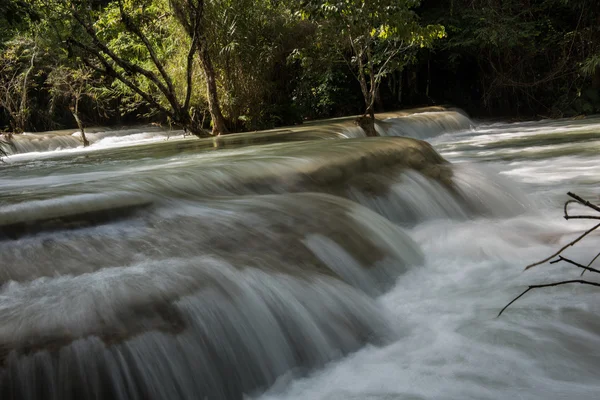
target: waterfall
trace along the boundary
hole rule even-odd
[[[79,148],[84,146],[81,137],[81,132],[65,130],[40,133],[26,133],[13,136],[10,142],[12,146],[7,146],[7,152],[9,155],[29,153],[52,152]],[[117,130],[113,129],[91,128],[86,131],[86,137],[91,145],[100,147],[141,143],[148,141],[154,141],[168,138],[166,137],[181,135],[181,131],[169,132],[153,126],[146,127],[136,127]]]
[[[387,118],[382,121],[376,121],[375,128],[379,136],[396,136],[409,137],[419,139],[425,139],[432,138],[447,133],[471,130],[475,128],[475,123],[466,115],[460,110],[450,110],[446,111],[430,111],[415,113],[404,116]],[[348,127],[343,130],[342,136],[352,138],[365,137],[365,134],[361,127]]]
[[[383,352],[415,334],[424,339],[452,326],[453,315],[436,315],[438,325],[428,331],[419,325],[428,312],[410,313],[423,298],[427,307],[431,293],[444,292],[445,284],[467,282],[484,275],[493,281],[504,269],[480,272],[468,262],[459,278],[435,279],[446,270],[461,271],[459,253],[475,259],[485,253],[476,249],[460,253],[460,248],[485,239],[471,228],[498,230],[494,249],[500,254],[510,242],[520,245],[528,235],[511,236],[508,223],[532,212],[529,196],[516,184],[501,176],[495,166],[470,162],[450,163],[428,143],[414,138],[396,137],[397,132],[422,137],[471,129],[470,120],[456,111],[414,114],[382,123],[388,137],[346,139],[339,124],[295,132],[275,132],[234,136],[217,141],[183,140],[140,144],[126,148],[100,145],[103,140],[115,141],[137,133],[96,134],[95,144],[84,153],[62,153],[9,160],[0,173],[0,399],[241,399],[258,396],[286,382],[310,379],[320,371],[360,356],[363,351]],[[538,233],[532,245],[542,246],[554,238]],[[398,353],[414,354],[406,363],[419,363],[409,344]],[[389,307],[389,298],[403,299]],[[483,302],[491,289],[484,285]],[[452,296],[462,291],[452,287]]]
[[[148,214],[137,230],[129,224],[37,235],[0,243],[0,261],[2,272],[0,346],[3,350],[0,389],[6,399],[89,398],[237,398],[243,393],[264,388],[288,370],[314,368],[368,343],[382,343],[397,334],[371,296],[392,283],[401,272],[422,262],[422,255],[413,241],[386,219],[354,203],[326,194],[294,194],[250,197],[185,206],[176,210],[166,209]],[[132,258],[134,248],[142,252]],[[36,386],[28,384],[35,375]]]
[[[460,111],[444,111],[440,112],[426,112],[414,114],[404,117],[385,120],[389,125],[382,135],[411,137],[419,139],[425,139],[437,136],[441,134],[473,129],[476,125],[465,114]]]
[[[433,137],[445,133],[472,129],[475,125],[461,110],[432,109],[416,112],[404,116],[389,118],[377,123],[376,130],[380,136],[401,136],[422,139]],[[327,125],[307,124],[307,128],[295,129],[280,129],[269,132],[229,138],[219,138],[214,142],[215,146],[222,148],[234,145],[249,145],[261,142],[277,142],[293,140],[309,140],[339,137],[359,138],[366,136],[361,128],[353,126],[348,122]],[[155,142],[169,138],[182,138],[182,131],[168,131],[155,126],[142,126],[119,129],[99,128],[89,128],[86,132],[86,136],[92,147],[97,148],[128,146],[135,144]],[[27,133],[13,136],[12,145],[7,148],[9,155],[32,153],[40,153],[83,148],[80,131],[64,130],[40,133]]]

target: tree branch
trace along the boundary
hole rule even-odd
[[[600,270],[595,269],[590,267],[589,265],[587,266],[583,265],[572,260],[561,256],[559,256],[559,259],[550,262],[550,264],[555,264],[559,262],[564,261],[577,267],[580,268],[584,269],[583,273],[587,270],[600,274]],[[592,262],[594,261],[593,259]]]
[[[600,252],[588,263],[587,268],[588,270],[590,266],[594,263],[596,259],[598,259],[599,256],[600,258]],[[582,277],[585,272],[585,270],[583,270],[581,274]]]
[[[590,202],[571,192],[569,192],[566,194],[576,200],[570,200],[566,202],[564,207],[565,215],[567,215],[567,205],[575,202],[590,208],[598,212],[600,212],[600,206],[598,206]]]
[[[550,256],[538,262],[529,265],[525,267],[525,271],[533,267],[544,263],[559,255],[565,250],[569,247],[572,246],[578,242],[586,236],[595,230],[600,227],[600,224],[596,225],[585,232],[577,238],[571,242],[564,246],[558,251]]]
[[[525,270],[541,264],[557,256],[559,258],[549,263],[554,264],[563,261],[582,269],[581,277],[588,270],[592,272],[600,274],[600,270],[590,267],[600,256],[600,252],[589,262],[587,266],[570,259],[564,257],[560,255],[564,250],[580,241],[586,236],[600,227],[600,224],[597,224],[563,247],[557,252],[551,256],[545,259],[527,266]],[[564,284],[577,283],[600,287],[600,283],[587,281],[578,279],[580,280],[570,280],[538,285],[531,285],[524,291],[510,302],[498,313],[498,317],[511,305],[523,296],[528,292],[533,289],[564,285]],[[567,194],[575,200],[568,200],[564,205],[564,213],[566,219],[575,218],[600,219],[594,216],[569,216],[568,211],[568,205],[572,203],[578,203],[594,210],[600,212],[600,207],[595,205],[573,193],[569,192]]]
[[[524,291],[510,302],[498,313],[497,317],[500,317],[505,310],[511,305],[531,290],[541,288],[559,286],[567,284],[576,283],[593,286],[600,287],[600,283],[582,280],[566,280],[568,281],[563,281],[546,284],[535,285],[531,285]]]
[[[170,93],[168,89],[153,72],[150,71],[135,64],[130,63],[117,55],[106,46],[98,37],[92,26],[87,23],[76,9],[72,7],[72,12],[73,16],[76,20],[84,29],[93,42],[95,47],[101,52],[105,54],[109,57],[119,66],[125,70],[130,72],[139,74],[147,78],[156,85],[159,90],[170,100],[169,97]],[[177,105],[172,103],[173,108],[177,110]]]
[[[184,102],[184,109],[188,109],[190,104],[193,87],[193,57],[198,44],[198,35],[194,32],[187,58],[186,82],[187,86],[186,91],[186,96]]]
[[[104,70],[103,70],[91,65],[91,63],[84,61],[87,65],[98,71],[103,72],[104,75],[107,75],[119,80],[133,91],[142,97],[145,101],[159,109],[159,110],[172,118],[174,117],[174,113],[163,106],[155,99],[150,95],[139,88],[135,83],[128,79],[121,73],[116,70],[102,54],[100,51],[75,39],[71,38],[70,42],[87,52],[95,56],[104,67]]]
[[[175,90],[171,79],[165,70],[163,65],[158,58],[153,47],[141,30],[131,19],[131,17],[124,11],[122,0],[119,0],[119,6],[121,18],[127,29],[139,38],[145,46],[149,53],[152,60],[166,84],[168,89],[168,96],[166,92],[165,94],[171,104],[172,102],[176,109],[178,109],[179,105],[175,95]]]

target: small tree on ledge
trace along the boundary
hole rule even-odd
[[[360,85],[365,103],[365,114],[355,122],[363,128],[368,136],[377,136],[375,129],[374,107],[379,86],[383,78],[391,72],[401,69],[410,62],[416,49],[430,46],[434,40],[445,36],[444,26],[435,25],[421,26],[412,10],[420,4],[420,0],[344,0],[338,1],[316,0],[302,1],[302,18],[311,20],[317,24],[321,33],[322,47],[325,53],[333,54],[344,59],[349,65]],[[329,51],[332,46],[334,51]]]
[[[50,92],[52,96],[53,103],[66,103],[77,124],[84,147],[86,147],[90,144],[85,133],[85,127],[82,121],[79,105],[81,101],[85,97],[98,103],[102,101],[102,97],[94,85],[97,81],[92,70],[82,65],[74,67],[59,66],[51,72],[48,78],[48,82],[51,86]]]

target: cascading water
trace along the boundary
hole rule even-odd
[[[409,137],[419,139],[428,139],[446,133],[450,133],[474,129],[475,125],[461,110],[450,110],[446,111],[428,111],[410,114],[405,116],[388,118],[375,124],[375,129],[380,136],[396,136]],[[365,133],[358,127],[344,128],[343,136],[348,137],[364,137]]]
[[[586,224],[560,222],[563,192],[570,189],[595,198],[600,170],[589,149],[600,147],[600,120],[477,125],[457,110],[418,113],[385,122],[378,127],[385,135],[430,138],[431,144],[399,137],[361,138],[356,129],[324,124],[256,135],[239,135],[216,140],[171,140],[120,147],[116,139],[130,135],[117,133],[98,140],[87,150],[12,155],[0,169],[0,399],[352,399],[415,398],[421,399],[595,398],[599,389],[594,368],[600,362],[598,304],[590,288],[565,288],[529,294],[498,320],[495,314],[527,284],[564,277],[573,271],[556,265],[521,274],[523,264],[547,256]],[[573,253],[583,261],[594,256],[593,237]]]
[[[27,133],[20,135],[14,135],[6,149],[8,154],[34,153],[65,150],[83,147],[83,142],[81,138],[81,131],[58,131],[39,133]],[[145,126],[143,127],[119,129],[120,130],[95,128],[89,129],[86,133],[86,137],[92,146],[97,147],[109,147],[117,145],[133,144],[137,144],[151,141],[164,140],[168,138],[182,136],[183,131],[176,131],[172,132],[152,126]]]

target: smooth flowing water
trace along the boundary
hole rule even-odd
[[[377,128],[384,137],[363,139],[361,129],[335,121],[285,130],[207,140],[167,138],[165,132],[136,129],[111,135],[100,131],[86,150],[63,133],[22,139],[0,171],[0,399],[9,399],[566,399],[596,399],[600,390],[600,304],[597,289],[578,285],[532,291],[496,319],[499,310],[530,284],[577,278],[581,272],[565,264],[544,265],[523,273],[523,266],[548,256],[589,226],[591,222],[562,220],[562,206],[570,190],[598,203],[600,192],[600,119],[478,124],[456,110],[418,113],[384,121]],[[566,253],[585,264],[598,252],[598,235],[593,235]],[[410,136],[426,142],[392,136]]]

